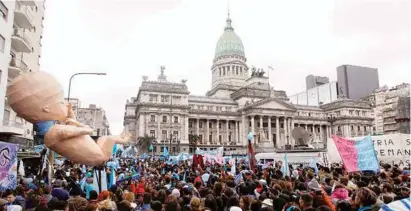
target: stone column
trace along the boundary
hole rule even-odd
[[[220,144],[219,139],[220,132],[219,129],[219,125],[220,123],[218,118],[216,121],[216,135],[217,139],[216,137],[217,143],[218,144]]]
[[[260,124],[260,126],[258,132],[259,134],[260,132],[260,142],[262,142],[266,140],[262,140],[262,134],[261,133],[264,133],[263,122],[263,116],[259,116]]]
[[[276,120],[276,141],[277,145],[276,148],[280,148],[281,147],[280,140],[280,125],[279,118],[277,115]]]
[[[371,125],[370,128],[371,135],[373,135],[374,131],[373,130],[373,125]]]
[[[254,121],[254,116],[249,117],[251,118],[251,131],[249,132],[255,132]]]
[[[294,128],[294,121],[292,117],[290,119],[290,143],[291,145],[295,145],[295,141],[293,137],[292,136],[292,132]]]
[[[344,136],[346,137],[350,137],[349,130],[349,125],[345,125],[343,126],[344,130],[344,134],[345,132]]]
[[[283,120],[284,124],[283,122],[284,128],[284,136],[285,140],[284,138],[284,144],[282,145],[286,145],[287,143],[288,128],[287,121],[288,123],[287,118],[288,117],[283,117]]]
[[[210,133],[209,126],[209,119],[206,119],[206,135],[205,139],[207,144],[211,144],[212,142],[212,140],[209,140],[209,131]]]
[[[196,120],[196,134],[197,136],[200,135],[199,128],[199,124],[200,120],[198,117]]]
[[[268,137],[270,145],[272,142],[272,138],[271,123],[271,116],[268,116]]]
[[[157,125],[157,132],[158,130],[157,135],[158,133],[157,138],[157,143],[160,143],[161,139],[162,139],[161,134],[162,136],[162,132],[160,126],[161,115],[158,114],[156,117]]]
[[[235,143],[238,143],[239,141],[239,129],[238,131],[239,127],[239,122],[237,121],[235,121]]]
[[[246,125],[245,120],[246,122],[245,117],[243,114],[241,118],[240,129],[240,138],[239,142],[242,144],[245,144],[245,140],[244,142],[245,139],[244,139],[247,135],[248,130],[246,130],[245,123]]]
[[[185,129],[184,140],[185,138],[184,142],[186,143],[189,143],[189,118],[187,114],[185,117],[184,115],[185,121],[185,123],[184,127],[185,125]]]
[[[229,141],[229,120],[226,120],[226,145],[228,145]]]
[[[323,136],[322,124],[321,126],[320,124],[320,136],[319,134],[320,138],[320,141],[323,142],[324,141]]]
[[[308,133],[308,124],[305,124],[305,129]]]

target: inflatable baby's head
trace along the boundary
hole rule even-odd
[[[10,107],[17,113],[17,115],[29,122],[34,123],[41,121],[57,120],[62,121],[66,119],[68,110],[64,98],[64,93],[62,87],[54,77],[45,72],[38,71],[36,72],[31,72],[20,75],[13,80],[7,90],[7,96]]]

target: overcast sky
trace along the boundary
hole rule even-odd
[[[179,81],[186,78],[191,94],[204,95],[211,85],[211,68],[216,42],[223,32],[227,15],[228,0],[102,0],[47,0],[44,27],[41,69],[51,73],[59,79],[67,94],[69,77],[76,72],[105,72],[108,76],[77,76],[72,83],[71,96],[79,98],[84,106],[93,103],[105,108],[113,133],[119,133],[122,129],[126,100],[136,95],[143,75],[147,75],[151,80],[156,78],[162,65],[166,66],[165,73],[170,80]],[[275,70],[270,72],[270,81],[274,88],[284,90],[290,95],[303,91],[305,87],[305,76],[309,74],[327,76],[332,80],[336,80],[336,66],[343,64],[353,64],[379,68],[380,85],[386,84],[390,86],[405,82],[410,82],[410,1],[406,0],[280,0],[231,0],[230,8],[233,27],[242,40],[249,65],[265,68],[270,64]]]

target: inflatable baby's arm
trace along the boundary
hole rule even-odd
[[[68,125],[84,128],[87,128],[93,130],[91,127],[82,123],[77,121],[78,120],[68,118],[68,120],[67,118],[65,122],[67,126]]]
[[[78,137],[84,135],[89,135],[93,133],[93,129],[85,127],[78,127],[70,125],[63,125],[57,124],[51,128],[47,133],[46,135],[48,139],[62,140],[66,140],[71,138]]]
[[[67,118],[70,119],[76,120],[76,117],[73,110],[72,111],[72,107],[71,103],[68,103],[67,105],[68,113]]]

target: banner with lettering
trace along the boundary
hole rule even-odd
[[[224,150],[224,148],[222,147],[221,147],[217,148],[218,149],[208,151],[202,150],[199,148],[196,149],[195,153],[196,155],[200,155],[204,156],[205,154],[219,156],[223,156]]]
[[[411,146],[410,135],[408,134],[401,134],[396,134],[383,135],[375,136],[371,136],[374,146],[375,151],[380,162],[387,163],[392,165],[397,164],[401,167],[405,167],[410,166],[410,161],[411,151],[410,144]],[[330,163],[337,162],[341,162],[341,158],[338,153],[338,151],[332,139],[329,139],[327,147],[328,149],[328,157]],[[361,140],[365,137],[354,137],[353,140]]]
[[[10,143],[2,142],[0,142],[0,191],[4,191],[8,189],[15,189],[17,184],[17,165],[18,161],[17,157],[18,149],[18,145]]]
[[[357,140],[359,141],[345,139],[337,136],[333,136],[333,139],[339,153],[344,164],[346,172],[369,171],[379,171],[379,163],[375,151],[373,143],[371,136],[367,136],[362,140]]]

